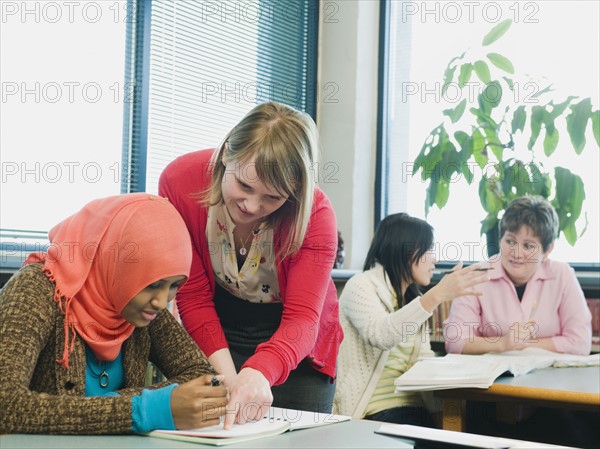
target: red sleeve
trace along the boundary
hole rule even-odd
[[[227,348],[227,343],[214,306],[214,275],[211,267],[206,234],[207,208],[199,203],[198,193],[203,191],[209,185],[211,178],[210,160],[213,150],[202,150],[184,155],[171,162],[162,173],[159,182],[159,195],[168,198],[181,214],[188,228],[193,244],[193,254],[190,278],[177,294],[177,306],[184,326],[207,357],[219,349]]]
[[[337,326],[339,322],[337,314],[337,298],[330,287],[332,283],[331,272],[337,251],[337,228],[335,214],[329,201],[321,191],[317,189],[311,218],[307,232],[299,252],[278,264],[278,280],[282,297],[283,309],[282,322],[270,340],[259,345],[254,355],[248,359],[244,366],[256,369],[263,373],[272,385],[278,385],[284,382],[291,372],[314,348],[320,331],[325,332],[330,331],[332,325]],[[329,319],[335,319],[333,323],[324,323],[322,316],[325,306]]]

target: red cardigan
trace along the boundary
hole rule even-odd
[[[335,214],[327,197],[320,189],[316,188],[311,217],[305,238],[299,252],[292,256],[277,260],[277,273],[283,308],[281,323],[272,337],[258,346],[255,354],[246,361],[243,367],[251,367],[263,373],[272,386],[281,384],[306,356],[316,370],[335,378],[337,356],[343,333],[339,320],[337,293],[331,277],[331,272],[337,249],[337,230]],[[192,337],[207,356],[228,345],[214,306],[215,280],[206,236],[207,208],[200,204],[197,193],[205,190],[211,181],[212,173],[210,162],[214,149],[189,153],[179,157],[168,165],[161,175],[159,183],[159,194],[169,199],[179,211],[187,225],[194,246],[192,266],[190,278],[177,294],[177,303],[183,324]],[[279,240],[275,232],[275,242]]]

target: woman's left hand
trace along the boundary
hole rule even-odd
[[[229,401],[226,408],[227,410],[224,425],[224,429],[230,429],[234,423],[243,424],[249,421],[257,420],[266,414],[273,401],[273,397],[269,383],[263,374],[259,371],[252,368],[243,368],[237,375],[234,380],[230,380],[228,385],[229,389]]]
[[[472,265],[463,269],[460,261],[452,270],[451,272],[442,277],[438,284],[433,287],[424,294],[421,298],[421,302],[425,309],[430,312],[443,302],[450,301],[460,296],[481,295],[481,292],[474,287],[477,285],[489,281],[489,277],[486,271],[479,271],[479,265]]]

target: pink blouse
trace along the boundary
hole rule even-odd
[[[534,338],[544,338],[551,337],[558,352],[586,355],[591,352],[591,337],[592,333],[591,314],[573,269],[566,263],[547,260],[540,265],[527,284],[522,300],[519,301],[514,284],[508,277],[499,260],[491,262],[490,281],[476,287],[483,293],[480,297],[471,296],[458,298],[453,301],[448,319],[444,323],[445,348],[447,352],[459,353],[463,351],[465,341],[474,336],[493,338],[507,334],[514,323],[534,321],[537,328]]]

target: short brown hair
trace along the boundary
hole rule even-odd
[[[557,214],[554,208],[549,201],[542,197],[537,195],[525,196],[514,199],[508,206],[500,222],[500,238],[507,232],[515,233],[524,225],[528,226],[541,241],[544,253],[546,252],[558,235],[559,219]]]

